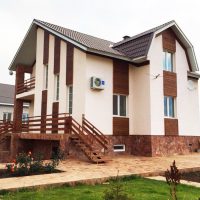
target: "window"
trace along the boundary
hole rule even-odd
[[[174,98],[173,97],[169,97],[165,96],[164,99],[164,113],[165,117],[173,117],[171,118],[175,117],[175,110],[174,112],[175,108],[174,110],[175,105],[174,102]]]
[[[121,95],[113,95],[113,115],[120,116],[127,116],[127,96]]]
[[[173,72],[173,53],[171,53],[166,51],[164,52],[163,53],[163,69],[167,71]]]
[[[116,144],[118,145],[114,145],[113,148],[114,152],[125,152],[125,145],[123,144]]]
[[[45,68],[45,83],[44,86],[46,90],[48,87],[48,65],[46,65]]]
[[[22,121],[24,122],[28,121],[28,117],[29,117],[28,113],[23,113],[22,116]]]
[[[56,75],[56,83],[55,90],[56,88],[55,95],[55,100],[58,101],[59,99],[59,75]]]
[[[69,86],[68,91],[68,110],[69,114],[72,114],[73,98],[73,86]]]
[[[8,112],[4,112],[3,115],[3,121],[11,121],[12,113]]]

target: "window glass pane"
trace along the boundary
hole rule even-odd
[[[120,116],[126,116],[126,96],[124,96],[120,95]]]
[[[166,70],[167,70],[166,65],[166,52],[163,52],[163,69]]]
[[[68,105],[69,113],[72,114],[73,98],[73,87],[71,86],[69,86],[68,93]]]
[[[56,100],[59,100],[59,75],[57,75],[56,78]]]
[[[45,87],[47,90],[48,86],[48,66],[46,66],[45,70],[46,68],[46,73],[45,76],[46,76],[45,79],[46,77],[45,83]]]
[[[172,53],[167,53],[167,67],[168,71],[172,71],[173,66],[172,65]]]
[[[5,113],[3,113],[3,120],[6,121],[6,120],[7,116],[6,118],[7,114]]]
[[[113,115],[118,115],[118,96],[117,95],[113,95]]]
[[[167,104],[167,97],[164,97],[164,116],[168,116],[167,109],[168,111]]]
[[[169,115],[170,117],[174,117],[174,101],[173,97],[169,97]]]
[[[8,112],[8,116],[7,120],[10,121],[11,121],[11,115],[13,114],[9,113]]]

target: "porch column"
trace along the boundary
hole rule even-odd
[[[16,73],[15,86],[15,90],[14,105],[13,122],[13,126],[14,132],[20,132],[21,130],[22,119],[23,107],[23,101],[19,99],[16,99],[17,92],[17,88],[19,84],[24,82],[24,67],[20,65],[16,67]]]

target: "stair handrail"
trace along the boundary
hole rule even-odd
[[[104,134],[90,122],[86,119],[84,113],[82,116],[82,125],[84,128],[86,124],[88,128],[97,136],[102,140],[103,140],[105,145],[108,145],[109,143],[109,142]]]
[[[74,126],[76,129],[77,131],[78,129],[78,134],[75,130],[74,132],[82,142],[84,142],[90,149],[91,151],[92,149],[92,147],[91,147],[93,143],[93,141],[88,137],[84,134],[82,127],[72,116],[71,119],[71,129],[72,131]],[[89,143],[87,142],[90,141]]]

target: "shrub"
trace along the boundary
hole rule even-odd
[[[104,200],[131,200],[130,196],[129,198],[128,195],[124,192],[124,188],[122,183],[121,182],[120,178],[118,177],[118,173],[115,180],[116,181],[113,181],[110,188],[104,192]]]
[[[6,164],[6,172],[8,175],[15,176],[23,176],[33,174],[44,173],[42,172],[50,173],[54,172],[56,167],[57,167],[62,159],[64,154],[58,149],[56,153],[52,153],[51,160],[50,162],[44,164],[43,159],[43,155],[40,153],[36,154],[34,158],[29,150],[28,154],[24,153],[19,153],[21,154],[17,155],[15,160],[10,164]]]
[[[175,159],[173,163],[170,167],[170,170],[167,169],[166,173],[165,171],[165,176],[167,184],[170,186],[170,193],[172,200],[176,200],[178,199],[177,196],[176,191],[177,193],[177,186],[180,182],[180,179],[181,175],[177,167],[176,168]]]

